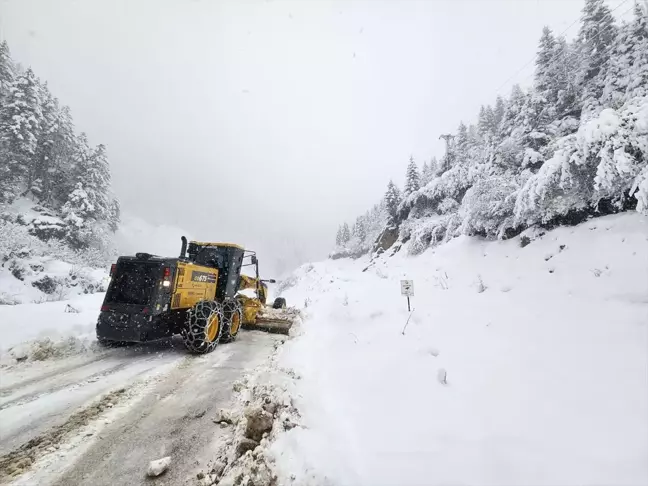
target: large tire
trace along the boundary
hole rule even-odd
[[[182,336],[185,347],[193,353],[202,354],[208,353],[214,350],[218,344],[222,335],[224,318],[223,313],[223,307],[218,302],[210,301],[200,301],[193,307],[187,311],[187,316],[185,325],[182,332]]]
[[[221,338],[221,342],[230,342],[236,339],[240,329],[243,319],[242,307],[238,301],[229,301],[224,304],[224,321],[223,332]]]
[[[279,297],[275,299],[272,307],[274,308],[272,309],[285,309],[286,307],[286,299],[281,297]]]

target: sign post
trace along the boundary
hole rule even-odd
[[[410,311],[411,313],[410,297],[414,296],[414,285],[412,280],[401,280],[401,294],[407,297],[408,311]]]

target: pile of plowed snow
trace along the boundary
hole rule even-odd
[[[648,218],[634,213],[593,219],[577,227],[564,227],[549,231],[532,231],[510,240],[491,242],[463,236],[414,258],[402,251],[391,258],[329,261],[300,267],[284,293],[288,301],[306,308],[301,335],[285,344],[278,363],[302,378],[294,381],[295,404],[305,425],[281,434],[271,448],[281,480],[298,484],[411,485],[455,484],[496,485],[648,484]],[[400,279],[414,280],[413,314],[403,335],[409,315],[405,298],[400,295]]]
[[[0,365],[8,365],[24,361],[40,361],[65,357],[99,350],[95,336],[96,321],[104,296],[103,292],[98,294],[82,295],[69,300],[37,304],[5,305],[0,306]]]

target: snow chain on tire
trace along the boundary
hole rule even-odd
[[[221,337],[221,341],[228,342],[235,340],[241,327],[243,320],[243,315],[242,308],[239,302],[235,300],[231,300],[224,303],[224,321],[223,332]],[[238,326],[236,320],[238,317]],[[236,325],[232,328],[233,323]]]
[[[212,352],[219,342],[223,332],[224,318],[223,307],[218,302],[210,301],[200,301],[193,307],[187,311],[186,323],[182,333],[182,336],[185,347],[192,352],[202,354]],[[217,325],[217,329],[214,329],[213,325]]]

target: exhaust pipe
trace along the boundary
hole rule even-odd
[[[182,243],[181,247],[180,258],[185,258],[186,256],[187,242],[187,238],[184,236],[182,236],[181,239]]]

